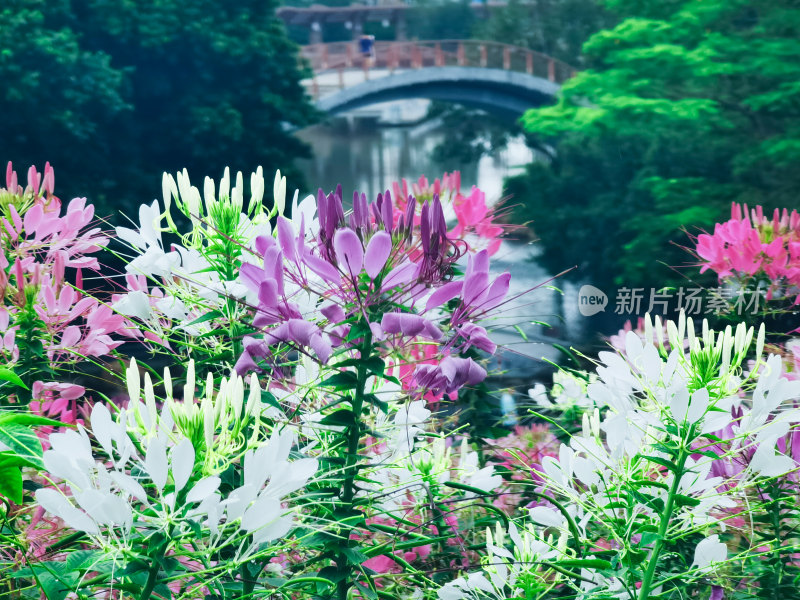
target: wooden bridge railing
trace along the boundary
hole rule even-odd
[[[333,72],[338,72],[338,89],[344,89],[346,85],[345,72],[356,70],[364,71],[364,79],[370,79],[370,70],[389,71],[451,66],[491,68],[519,72],[541,77],[560,84],[575,74],[575,70],[568,64],[543,54],[524,48],[501,43],[475,40],[441,40],[437,41],[389,42],[375,42],[372,57],[362,56],[357,42],[339,42],[309,45],[301,47],[301,57],[308,61],[314,73],[311,83],[313,97],[318,97],[320,92],[317,77]]]

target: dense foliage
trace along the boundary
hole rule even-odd
[[[71,195],[88,194],[104,212],[122,202],[134,206],[135,198],[154,196],[158,190],[152,184],[165,168],[175,170],[186,165],[205,172],[219,172],[231,158],[244,165],[288,168],[292,160],[307,153],[307,148],[286,130],[306,125],[314,116],[301,87],[295,46],[287,39],[282,23],[274,16],[275,1],[250,0],[236,3],[159,1],[111,2],[104,0],[11,0],[0,7],[0,77],[4,83],[0,99],[0,126],[3,152],[16,161],[41,164],[48,159],[64,178],[63,189]]]
[[[531,49],[564,61],[568,64],[578,67],[582,62],[582,45],[590,36],[605,26],[610,25],[614,18],[597,0],[536,0],[532,1],[510,0],[505,6],[493,8],[488,19],[475,25],[472,36],[478,39],[491,40]]]
[[[608,0],[604,5],[624,19],[616,27],[596,33],[585,43],[586,69],[564,86],[558,106],[529,112],[523,121],[527,130],[552,146],[552,163],[530,165],[527,175],[510,182],[509,191],[526,204],[519,218],[530,219],[545,248],[544,260],[553,268],[578,265],[577,277],[597,282],[660,287],[680,278],[667,267],[687,263],[687,257],[675,243],[684,244],[683,227],[708,229],[727,212],[731,200],[764,205],[766,209],[796,204],[800,134],[799,40],[800,8],[789,0],[673,2],[630,0]]]

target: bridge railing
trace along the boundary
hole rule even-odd
[[[363,71],[365,80],[370,78],[370,70],[389,71],[451,66],[492,68],[525,73],[544,78],[559,84],[574,75],[575,70],[568,64],[543,54],[525,48],[501,43],[476,40],[440,40],[436,41],[390,42],[375,42],[372,57],[361,54],[358,42],[339,42],[309,45],[301,47],[301,55],[310,65],[314,73],[311,81],[312,93],[316,99],[320,95],[319,76],[334,72],[339,73],[337,89],[345,89],[347,80],[345,73],[349,71]]]

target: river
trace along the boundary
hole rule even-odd
[[[307,181],[328,191],[341,183],[346,197],[356,188],[372,198],[402,177],[414,182],[422,173],[432,180],[446,171],[460,170],[463,190],[477,184],[486,194],[488,202],[494,203],[503,198],[503,179],[520,171],[535,157],[522,139],[513,139],[505,146],[471,164],[450,165],[437,163],[432,157],[433,148],[445,139],[445,128],[439,120],[425,120],[426,101],[414,100],[382,105],[339,117],[301,131],[298,135],[312,146],[314,157],[299,163]],[[497,272],[509,271],[513,275],[509,297],[520,296],[505,307],[500,317],[488,324],[495,342],[501,347],[495,366],[503,369],[505,385],[525,386],[537,381],[549,379],[552,369],[550,361],[560,362],[562,355],[553,344],[568,346],[584,341],[589,333],[577,310],[575,286],[562,280],[551,281],[552,275],[535,262],[538,250],[535,243],[507,240],[493,258],[492,269]]]

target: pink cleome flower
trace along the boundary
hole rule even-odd
[[[110,240],[94,223],[94,207],[83,198],[75,198],[69,202],[63,215],[61,200],[53,195],[54,173],[48,162],[42,175],[32,165],[27,172],[28,184],[24,189],[18,182],[18,177],[9,161],[6,172],[6,188],[0,188],[0,296],[3,300],[0,306],[0,357],[13,368],[20,358],[19,319],[35,315],[39,322],[37,335],[42,342],[50,368],[55,369],[93,357],[104,357],[123,342],[120,336],[130,338],[139,335],[129,322],[83,290],[83,269],[99,270],[100,265],[96,255]],[[32,390],[35,401],[31,408],[72,423],[79,417],[75,401],[86,391],[82,387],[56,381],[36,381]]]
[[[445,173],[441,179],[435,179],[432,183],[424,176],[410,186],[404,178],[401,182],[395,182],[392,187],[395,205],[402,212],[407,211],[409,194],[421,202],[438,197],[447,211],[452,211],[458,223],[447,233],[450,239],[463,241],[473,253],[485,248],[491,257],[498,251],[502,242],[501,238],[508,225],[501,226],[497,222],[500,215],[495,208],[487,205],[485,193],[474,185],[468,194],[462,193],[460,173],[456,171],[452,173]]]
[[[697,237],[696,252],[703,261],[701,271],[711,270],[717,273],[721,280],[731,280],[743,283],[753,279],[766,281],[768,285],[767,299],[779,295],[797,295],[795,303],[800,302],[800,213],[793,210],[790,214],[787,209],[774,211],[772,218],[766,216],[761,205],[749,211],[747,206],[733,203],[730,220],[716,224],[713,234],[702,234]]]

